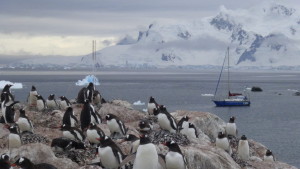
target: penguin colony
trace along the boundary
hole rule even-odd
[[[21,135],[26,134],[34,134],[34,125],[27,116],[25,106],[30,110],[35,110],[42,113],[60,109],[65,112],[61,120],[61,124],[56,128],[61,131],[62,136],[52,140],[51,147],[54,152],[61,152],[79,149],[95,151],[101,160],[89,165],[97,165],[107,169],[165,169],[188,169],[188,164],[184,154],[181,150],[179,144],[172,138],[167,141],[158,143],[166,146],[169,151],[165,154],[159,154],[153,139],[150,138],[154,123],[158,124],[162,131],[183,136],[192,142],[199,138],[198,131],[188,116],[184,116],[178,121],[167,110],[166,106],[158,104],[151,95],[147,107],[147,118],[140,120],[134,134],[128,134],[129,130],[121,119],[113,114],[108,114],[102,118],[96,109],[106,102],[91,82],[88,86],[83,88],[79,91],[76,104],[81,104],[81,110],[79,119],[75,116],[71,102],[64,96],[60,96],[61,101],[57,101],[54,94],[51,94],[46,101],[39,95],[35,86],[32,87],[25,105],[16,101],[10,90],[11,85],[6,85],[1,93],[1,111],[2,115],[0,120],[10,132],[8,136],[8,149],[10,151],[23,145]],[[237,136],[237,128],[235,122],[235,117],[231,117],[223,130],[218,133],[215,142],[216,147],[225,151],[230,155],[236,154],[240,160],[246,161],[250,159],[249,144],[246,136],[242,135],[240,139]],[[4,154],[0,156],[0,166],[5,169],[14,166],[20,167],[26,169],[56,169],[57,167],[47,163],[35,164],[29,159],[25,157],[19,157],[16,161],[12,161],[8,154]],[[117,142],[118,138],[131,144],[129,155],[124,153]],[[267,150],[263,159],[266,161],[276,161],[271,150]],[[106,124],[110,132],[110,135],[106,135],[99,124]],[[236,152],[232,150],[231,140],[236,140],[238,144]],[[15,117],[16,112],[15,108],[18,104],[19,119]]]

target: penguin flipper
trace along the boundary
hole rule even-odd
[[[167,169],[166,166],[165,160],[163,155],[161,154],[159,154],[158,157],[158,162],[160,165],[162,169]]]
[[[120,168],[126,164],[130,162],[133,162],[134,161],[136,157],[136,153],[129,155],[124,159],[122,161],[118,167],[119,168]]]

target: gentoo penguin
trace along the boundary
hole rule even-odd
[[[100,142],[98,149],[98,151],[102,166],[107,169],[113,169],[118,168],[125,156],[121,150],[117,145],[111,138],[107,136],[103,136],[103,137],[98,138]],[[123,166],[122,169],[125,169],[125,166]]]
[[[37,101],[36,102],[36,106],[38,111],[42,111],[46,109],[47,108],[46,103],[44,99],[41,95],[36,95]]]
[[[275,160],[274,156],[271,150],[268,149],[265,154],[263,158],[264,161],[267,161],[274,162]]]
[[[224,133],[225,132],[220,132],[219,131],[218,136],[216,139],[216,146],[224,150],[230,154],[230,155],[232,154],[232,150],[231,148],[228,140]]]
[[[250,157],[249,152],[249,144],[246,136],[244,135],[243,134],[240,140],[239,139],[238,149],[238,153],[237,153],[239,158],[245,161],[247,161],[249,158]]]
[[[154,98],[155,97],[150,96],[150,98],[147,106],[147,110],[149,115],[153,115],[153,110],[154,108],[158,108],[159,105],[157,104]]]
[[[14,125],[10,127],[9,128],[10,133],[8,137],[9,143],[9,149],[11,150],[13,148],[19,148],[22,144],[21,138],[19,134],[18,129],[16,125]]]
[[[141,120],[138,125],[139,129],[140,132],[145,134],[146,133],[150,133],[148,132],[152,131],[153,127],[151,122],[149,120],[143,119],[145,120]]]
[[[50,94],[47,99],[46,102],[47,108],[51,109],[52,110],[59,108],[58,107],[58,106],[57,102],[55,98],[55,94]]]
[[[84,134],[77,128],[68,126],[69,125],[63,124],[61,127],[61,129],[63,133],[63,137],[68,138],[72,140],[83,142],[85,138]]]
[[[93,94],[95,90],[94,84],[90,82],[88,86],[87,87],[83,87],[79,92],[77,98],[77,103],[81,103],[83,104],[86,99],[89,100],[90,103],[94,102],[93,101]]]
[[[87,130],[87,137],[88,141],[92,144],[98,144],[101,142],[96,138],[99,138],[105,136],[105,134],[102,130],[102,129],[98,127],[95,123],[90,123],[89,128]]]
[[[138,147],[140,143],[140,138],[132,134],[128,134],[124,139],[126,141],[130,141],[131,143],[131,147],[130,154],[132,154],[136,153]]]
[[[194,124],[190,123],[189,122],[187,127],[189,128],[185,128],[181,130],[180,129],[180,133],[186,135],[189,140],[197,139],[198,137],[198,133],[196,127],[195,128]]]
[[[178,129],[179,131],[183,129],[187,129],[189,124],[188,119],[189,121],[189,117],[187,116],[183,116],[185,117],[182,117],[178,123]]]
[[[101,104],[102,97],[99,91],[97,90],[95,90],[93,94],[93,104],[98,106],[102,105]]]
[[[91,117],[93,109],[92,109],[90,104],[88,100],[85,100],[84,105],[83,103],[83,107],[81,111],[80,117],[81,127],[82,131],[88,130],[86,129],[90,126],[89,125],[91,122],[92,117]]]
[[[177,124],[175,118],[167,111],[165,106],[161,105],[159,108],[159,109],[156,113],[156,110],[154,110],[154,115],[156,115],[158,119],[158,123],[160,127],[164,130],[167,130],[172,133],[176,133],[177,131]]]
[[[66,110],[68,108],[66,107],[70,107],[72,104],[70,102],[67,98],[68,97],[63,96],[60,96],[61,102],[60,100],[60,105],[59,105],[62,110]]]
[[[28,158],[24,157],[20,157],[12,166],[17,166],[22,168],[23,169],[57,169],[56,167],[50,164],[45,163],[35,164],[31,162]]]
[[[14,123],[15,121],[14,122],[15,116],[15,112],[13,106],[17,103],[19,103],[19,101],[11,101],[9,98],[9,94],[5,92],[4,91],[5,99],[2,103],[1,105],[2,109],[1,108],[3,119],[4,117],[4,121],[7,125],[7,123]]]
[[[119,134],[121,136],[125,136],[127,131],[127,129],[126,129],[124,124],[120,119],[119,121],[118,117],[112,114],[107,114],[106,117],[108,127],[110,131],[112,137],[115,137],[116,134]]]
[[[8,92],[9,98],[10,101],[14,101],[14,96],[12,94],[10,88],[14,85],[10,84],[6,84],[3,89],[1,93],[1,101],[2,103],[5,99],[5,93],[4,95],[5,91],[7,94]]]
[[[97,111],[96,111],[94,107],[90,102],[89,104],[91,108],[91,122],[94,123],[98,124],[102,123],[102,121],[101,117]]]
[[[165,145],[169,148],[169,152],[167,153],[165,157],[166,167],[168,169],[187,169],[187,163],[185,158],[181,151],[181,150],[177,143],[173,141],[169,141],[164,144]]]
[[[232,137],[232,136],[236,137],[237,135],[237,130],[235,122],[235,117],[231,116],[233,117],[230,117],[229,122],[226,124],[225,131],[228,137]]]
[[[11,167],[9,160],[10,157],[6,154],[2,154],[0,157],[0,165],[1,169],[10,169]]]
[[[18,124],[20,131],[20,133],[27,131],[33,133],[33,127],[32,123],[28,118],[25,113],[25,110],[24,109],[20,109],[19,111],[20,113],[18,121],[16,123]]]
[[[67,138],[61,137],[57,138],[54,138],[51,143],[51,147],[53,151],[64,151],[72,149],[72,148],[77,149],[84,149],[86,148],[84,144],[85,143],[79,142],[77,142],[73,140]]]
[[[64,114],[62,122],[62,124],[65,124],[72,127],[76,127],[79,123],[78,124],[78,119],[77,119],[75,115],[74,117],[74,112],[72,107],[68,107]]]
[[[33,86],[32,85],[31,90],[29,93],[27,100],[29,107],[36,107],[37,101],[37,97],[35,96],[39,94],[38,93],[35,86]]]

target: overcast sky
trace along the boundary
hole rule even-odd
[[[120,38],[128,34],[133,36],[137,35],[139,30],[146,30],[149,24],[154,22],[173,23],[184,21],[195,20],[208,16],[213,16],[217,14],[221,5],[229,9],[246,8],[250,6],[254,6],[263,0],[0,0],[0,57],[17,55],[22,56],[29,56],[64,55],[69,56],[84,55],[90,52],[92,47],[92,40],[97,40],[97,48],[100,49],[106,45],[113,44]],[[298,0],[286,0],[295,2]]]

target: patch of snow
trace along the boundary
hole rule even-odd
[[[100,83],[96,76],[92,75],[88,75],[82,80],[78,80],[78,82],[74,83],[78,86],[86,86],[91,82],[95,84],[93,85],[100,85]]]
[[[0,89],[3,89],[6,84],[11,84],[14,85],[10,88],[13,89],[22,89],[23,87],[22,83],[13,83],[9,81],[1,80],[0,83]]]
[[[137,101],[132,104],[135,105],[145,105],[145,103],[140,101],[140,100]]]
[[[294,89],[287,89],[288,91],[297,92],[300,90]]]
[[[147,109],[144,109],[141,111],[146,112],[147,112]]]
[[[207,96],[211,97],[215,95],[213,94],[201,94],[201,96]]]

